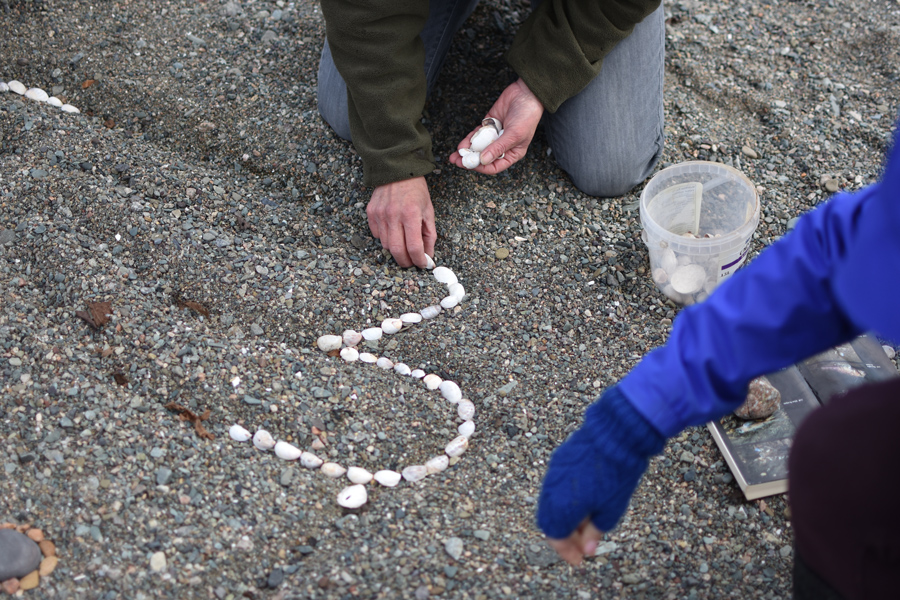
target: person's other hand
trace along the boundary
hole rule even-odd
[[[503,125],[503,135],[485,149],[481,154],[481,165],[473,169],[478,172],[491,175],[501,172],[524,157],[538,125],[544,110],[543,106],[521,78],[505,89],[486,116],[497,118]],[[469,133],[465,139],[458,145],[458,149],[469,148],[471,139],[481,126]],[[462,159],[458,150],[451,155],[449,160],[458,167],[463,168]]]
[[[427,261],[425,255],[433,256],[435,243],[437,238],[433,208],[426,182],[423,176],[376,187],[367,207],[368,223],[373,236],[379,239],[383,248],[388,249],[399,266],[405,268],[414,265],[426,269]]]
[[[549,543],[563,560],[576,567],[581,563],[583,558],[593,556],[603,535],[601,531],[594,526],[589,519],[585,519],[567,538],[559,539],[548,538]]]

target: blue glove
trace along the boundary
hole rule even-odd
[[[611,387],[586,411],[584,422],[552,455],[544,481],[538,506],[537,519],[538,526],[549,538],[562,539],[568,537],[587,516],[599,530],[606,531],[612,530],[623,514],[651,456],[662,451],[666,440],[633,406],[617,387]]]

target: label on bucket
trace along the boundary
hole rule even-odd
[[[721,265],[719,270],[718,281],[720,282],[728,278],[732,274],[745,262],[749,249],[751,240],[749,238],[747,242],[737,258],[731,259],[728,260]]]
[[[651,199],[647,204],[648,213],[655,222],[670,232],[680,235],[690,232],[696,235],[699,233],[699,225],[700,213],[703,191],[703,185],[699,182],[690,182],[671,186],[665,189]]]

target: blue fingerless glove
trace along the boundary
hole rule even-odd
[[[587,409],[583,425],[553,452],[544,480],[537,511],[537,524],[548,537],[556,539],[567,538],[588,515],[596,527],[602,531],[612,530],[623,514],[651,456],[662,451],[666,440],[633,406],[616,386],[605,391],[597,401]]]

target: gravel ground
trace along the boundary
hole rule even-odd
[[[371,486],[368,505],[346,512],[333,501],[343,484],[228,439],[227,428],[236,421],[307,448],[318,430],[328,434],[324,457],[373,469],[420,462],[441,451],[459,422],[438,395],[397,375],[328,357],[313,347],[318,335],[367,326],[442,298],[444,288],[424,272],[396,269],[368,234],[360,162],[354,151],[323,125],[315,110],[316,68],[325,27],[315,3],[132,1],[113,3],[1,0],[0,79],[45,89],[82,110],[75,116],[10,93],[0,94],[0,396],[3,408],[0,522],[31,523],[56,543],[60,566],[27,596],[46,598],[346,598],[789,598],[793,536],[785,497],[746,502],[705,429],[688,429],[654,459],[629,512],[597,557],[576,570],[558,562],[532,523],[535,499],[550,451],[576,426],[586,405],[665,338],[677,310],[651,283],[636,210],[640,189],[615,200],[584,197],[557,167],[540,133],[527,159],[494,179],[445,167],[430,178],[440,234],[435,260],[456,270],[469,295],[458,308],[374,345],[374,351],[455,380],[478,409],[469,452],[444,473],[393,489]],[[763,212],[754,252],[784,233],[794,218],[839,188],[856,189],[876,179],[898,108],[900,15],[894,2],[730,2],[667,2],[666,164],[697,158],[733,164],[759,186]],[[525,3],[491,0],[480,7],[458,39],[426,116],[438,155],[447,157],[513,75],[497,62],[526,11]],[[163,405],[170,401],[209,415],[207,441]],[[97,329],[75,314],[98,301],[111,302],[112,321]],[[452,537],[463,542],[456,559],[444,547]]]

